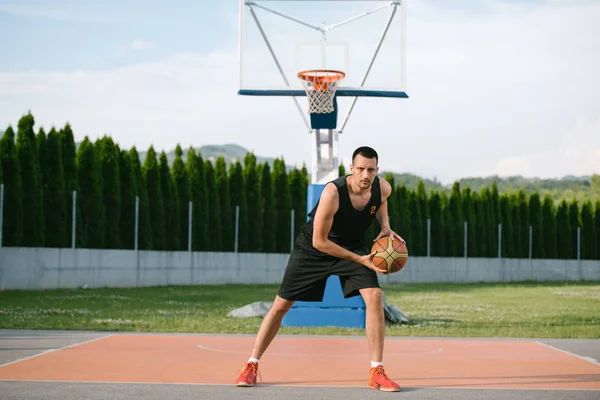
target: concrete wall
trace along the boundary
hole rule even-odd
[[[171,285],[242,283],[279,283],[283,276],[289,254],[194,252],[174,252],[115,250],[33,248],[17,248],[5,247],[0,250],[0,290],[13,289],[43,289],[89,287],[125,287]],[[591,280],[600,281],[600,261],[510,259],[411,257],[403,270],[395,274],[380,277],[381,283],[460,282],[501,282],[531,280]]]

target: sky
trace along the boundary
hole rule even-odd
[[[600,173],[600,7],[600,0],[407,0],[406,99],[359,99],[344,132],[339,135],[339,155],[347,167],[354,148],[369,144],[379,152],[381,170],[415,174],[448,184],[460,178],[496,175],[547,178]],[[123,148],[171,150],[179,143],[182,147],[236,143],[262,156],[283,157],[288,165],[311,165],[311,138],[292,99],[238,96],[238,0],[117,1],[63,0],[0,2],[0,130],[16,126],[21,116],[31,110],[38,130],[71,124],[77,141],[109,135]],[[248,72],[259,79],[273,76],[274,65],[258,35],[249,36]],[[400,72],[399,64],[381,57],[379,76],[384,82]],[[313,13],[294,14],[303,3],[283,4],[270,1],[264,5],[280,10],[287,6],[293,15],[309,18]],[[378,38],[382,26],[371,24],[358,31],[363,39]],[[351,54],[367,63],[373,52],[354,45]],[[355,15],[346,9],[338,15]],[[327,6],[338,7],[337,1]]]

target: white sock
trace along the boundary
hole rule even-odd
[[[371,368],[374,368],[378,366],[382,366],[383,364],[383,362],[379,362],[371,361]]]
[[[248,362],[259,363],[259,359],[254,358],[250,357],[248,361]]]

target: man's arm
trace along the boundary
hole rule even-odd
[[[338,209],[339,203],[339,194],[336,186],[332,184],[327,184],[321,195],[316,213],[314,219],[313,242],[313,246],[317,249],[323,252],[339,258],[347,259],[352,261],[362,263],[361,260],[363,257],[340,246],[328,239],[328,235],[333,223],[334,216]]]

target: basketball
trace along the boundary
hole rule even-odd
[[[392,240],[392,238],[388,236],[384,236],[377,240],[372,247],[372,252],[375,251],[376,253],[373,258],[373,264],[378,268],[386,270],[389,273],[394,273],[400,271],[406,264],[408,257],[408,251],[406,245],[398,239]]]

